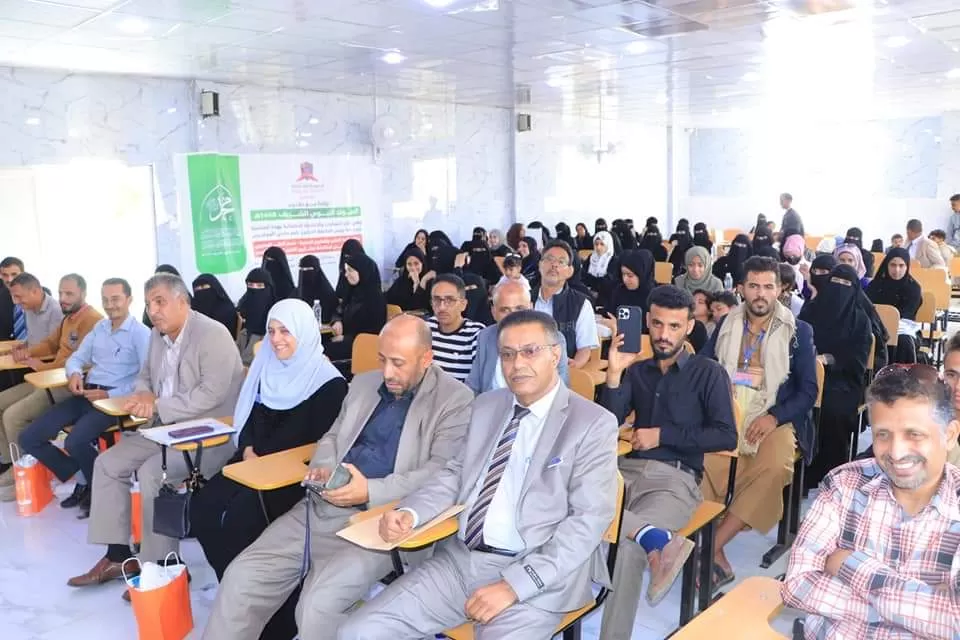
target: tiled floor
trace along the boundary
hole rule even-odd
[[[63,510],[53,503],[39,515],[29,518],[18,517],[13,503],[0,504],[0,640],[135,640],[137,632],[132,610],[120,597],[124,586],[119,582],[94,588],[74,589],[66,586],[67,577],[87,571],[103,554],[103,547],[86,544],[87,522],[75,520],[76,510]],[[185,542],[182,551],[194,577],[191,586],[193,610],[196,628],[189,638],[199,638],[216,592],[216,581],[213,571],[206,563],[199,545],[193,540]],[[729,548],[728,555],[740,578],[759,574],[775,576],[785,571],[785,558],[768,570],[761,570],[758,565],[761,555],[774,542],[773,531],[769,537],[753,533],[741,535]],[[642,603],[634,629],[633,640],[661,640],[676,626],[679,604],[679,583],[663,603],[654,610]],[[597,638],[601,617],[597,611],[585,623],[584,638]],[[783,633],[789,628],[790,618],[784,618],[776,625]],[[64,497],[72,487],[60,486],[56,491]]]

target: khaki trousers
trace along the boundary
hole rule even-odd
[[[753,456],[742,456],[738,458],[734,497],[729,511],[751,528],[761,533],[767,533],[781,519],[784,508],[782,494],[783,488],[790,484],[793,474],[794,460],[796,452],[796,441],[793,426],[788,423],[777,428],[760,443],[757,453]],[[724,503],[726,496],[730,461],[727,457],[706,455],[704,464],[705,473],[701,488],[704,499]]]
[[[625,500],[620,543],[612,584],[613,590],[604,602],[600,640],[630,640],[643,586],[643,578],[647,565],[646,552],[630,537],[640,528],[649,525],[675,532],[685,526],[702,500],[695,478],[689,473],[658,461],[627,458],[620,458],[619,466],[625,485]]]
[[[88,541],[95,544],[129,544],[131,532],[131,506],[130,491],[135,471],[139,480],[142,502],[142,534],[140,557],[145,561],[160,562],[170,552],[179,551],[179,540],[158,535],[153,532],[153,500],[158,494],[162,478],[160,446],[138,434],[122,436],[121,441],[98,456],[94,465],[91,508]],[[208,478],[218,472],[235,452],[233,441],[223,445],[204,449],[200,472]],[[181,451],[167,450],[167,482],[178,484],[186,479],[189,471]],[[190,457],[195,460],[195,452]]]

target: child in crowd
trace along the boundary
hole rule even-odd
[[[936,244],[946,265],[949,265],[956,253],[955,249],[946,243],[946,232],[941,229],[936,229],[931,231],[928,237]]]
[[[695,303],[694,318],[703,324],[707,331],[708,336],[712,334],[715,328],[710,309],[711,297],[709,293],[701,289],[697,289],[692,293]]]
[[[891,245],[887,249],[887,253],[892,248],[904,248],[904,239],[902,235],[898,233],[899,234],[894,234],[891,238]]]
[[[522,264],[522,257],[517,254],[509,254],[504,258],[503,269],[504,274],[498,282],[498,286],[507,282],[512,281],[520,282],[524,286],[528,293],[530,292],[530,285],[528,279],[521,274]]]
[[[739,301],[736,295],[731,291],[723,291],[712,295],[710,302],[711,319],[715,325],[719,320],[727,315],[731,310],[739,305]]]

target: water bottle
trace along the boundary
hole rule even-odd
[[[314,300],[313,303],[312,308],[316,321],[318,325],[322,324],[322,308],[319,300]]]
[[[724,289],[729,291],[733,289],[733,282],[731,274],[727,273],[725,276],[723,284],[724,284]]]

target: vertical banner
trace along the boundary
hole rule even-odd
[[[299,260],[306,255],[316,255],[330,280],[336,282],[340,248],[347,239],[358,239],[364,246],[366,253],[379,262],[382,258],[382,236],[380,171],[369,158],[354,156],[310,156],[287,154],[240,154],[198,153],[175,157],[180,227],[181,261],[178,267],[188,282],[200,273],[216,274],[235,301],[245,290],[244,277],[249,270],[260,265],[263,252],[273,245],[285,250],[295,281],[299,270]]]
[[[194,262],[199,273],[228,274],[242,269],[248,261],[243,229],[239,158],[234,155],[208,154],[188,155],[187,166],[194,247]]]

